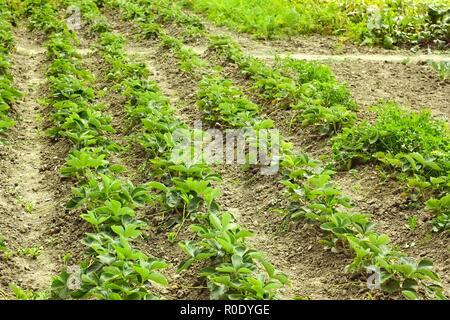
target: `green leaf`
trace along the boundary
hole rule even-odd
[[[226,252],[232,254],[234,252],[234,248],[232,244],[228,241],[222,238],[218,238],[215,240],[220,243]]]
[[[195,258],[191,258],[181,261],[177,268],[176,274],[177,273],[179,273],[184,270],[188,268],[195,260]]]
[[[419,300],[419,297],[415,291],[407,290],[403,290],[402,293],[408,300]]]
[[[165,193],[169,192],[168,191],[167,187],[161,183],[157,182],[149,182],[151,183],[147,183],[147,186],[151,188],[157,189],[163,191]]]
[[[212,226],[217,230],[221,231],[222,229],[222,225],[220,219],[214,214],[210,214],[209,216],[209,220]]]
[[[149,274],[147,278],[148,279],[155,282],[165,286],[169,285],[168,284],[168,282],[166,278],[162,275],[156,272],[153,272]]]

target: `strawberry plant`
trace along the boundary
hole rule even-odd
[[[170,134],[179,129],[189,136],[197,134],[191,131],[183,124],[173,118],[173,113],[166,100],[162,99],[160,93],[155,84],[143,80],[137,81],[124,80],[121,85],[125,88],[122,93],[131,99],[127,103],[127,109],[132,120],[143,132],[137,135],[139,142],[151,152],[153,158],[149,161],[151,175],[160,179],[161,182],[150,182],[147,187],[159,190],[160,194],[154,198],[160,201],[169,208],[183,210],[183,222],[191,214],[192,219],[202,219],[201,211],[203,206],[212,214],[218,213],[219,207],[215,200],[219,194],[219,190],[211,188],[209,180],[221,180],[205,163],[174,163],[167,157],[173,146],[173,142]],[[247,274],[244,268],[239,268],[236,272],[241,272],[240,278],[242,279],[241,289],[230,292],[229,297],[242,298],[262,297],[271,299],[275,296],[274,291],[281,285],[267,282],[263,276],[243,278]],[[195,64],[195,55],[188,51],[183,51],[180,40],[162,35],[160,36],[164,47],[172,50],[176,56],[185,62],[194,63],[195,70],[201,66]],[[216,285],[213,286],[214,280],[211,274],[210,289],[214,298],[219,298],[223,287],[219,282],[225,280],[227,275],[220,275],[223,279],[216,279]],[[238,96],[243,95],[229,84],[220,90],[235,92]],[[111,1],[111,5],[127,7],[127,3]],[[242,98],[243,109],[252,104]],[[270,277],[276,277],[275,270],[268,268]],[[221,100],[215,100],[214,95],[210,95],[211,103],[220,103]],[[262,125],[263,121],[256,124],[256,126],[267,127],[270,123]],[[170,235],[171,242],[176,238],[177,232]],[[96,215],[93,219],[97,223],[102,217]],[[211,86],[207,85],[204,91],[208,93]],[[231,113],[222,112],[223,114],[232,117]],[[146,21],[152,20],[150,15]],[[219,111],[216,116],[223,115]],[[141,119],[142,126],[137,120]],[[221,240],[216,240],[222,243],[226,243]],[[236,293],[233,297],[230,293]],[[171,11],[167,11],[168,16]],[[114,53],[118,56],[119,52]]]
[[[1,137],[7,133],[7,128],[12,126],[16,123],[8,117],[8,110],[11,108],[12,104],[22,97],[22,93],[13,87],[13,76],[7,72],[12,67],[8,57],[10,52],[13,48],[14,45],[12,35],[12,23],[15,19],[11,10],[6,3],[1,3],[0,6],[1,11],[0,12],[0,146],[9,142]]]
[[[203,109],[207,112],[206,120],[216,122],[219,120],[229,124],[232,127],[252,127],[254,123],[258,121],[259,109],[257,105],[247,100],[243,95],[243,93],[233,86],[231,81],[227,79],[216,78],[212,77],[205,77],[199,82],[198,86],[202,89],[197,94],[200,99],[198,102],[199,107]]]
[[[294,60],[289,57],[282,59],[276,55],[276,68],[269,67],[262,61],[253,57],[245,56],[239,46],[228,37],[211,36],[209,49],[226,58],[226,63],[233,62],[238,64],[243,74],[251,78],[254,82],[252,89],[258,91],[261,97],[272,102],[279,102],[281,106],[293,108],[300,111],[299,118],[303,120],[304,125],[316,124],[318,130],[325,135],[332,135],[340,131],[344,127],[350,126],[355,122],[356,116],[351,110],[357,110],[355,102],[350,99],[350,94],[344,85],[335,82],[329,68],[313,63]]]
[[[15,296],[17,300],[48,300],[52,297],[48,291],[42,290],[38,293],[39,292],[33,292],[27,289],[25,291],[20,288],[20,287],[15,285],[14,283],[10,283],[9,286],[14,293]]]
[[[296,157],[288,156],[282,163],[284,174],[290,178],[281,182],[287,187],[287,192],[291,194],[292,203],[290,207],[292,218],[303,217],[314,224],[318,224],[325,233],[321,241],[334,252],[348,248],[355,254],[354,260],[346,267],[345,271],[355,271],[372,266],[378,266],[381,271],[380,284],[382,288],[390,292],[399,291],[408,299],[418,299],[422,297],[434,299],[445,299],[442,287],[433,283],[441,280],[432,270],[433,264],[430,260],[413,261],[400,252],[394,251],[389,239],[386,235],[374,232],[375,224],[367,219],[372,215],[361,213],[350,213],[342,210],[342,208],[351,208],[353,205],[350,198],[341,196],[342,192],[329,180],[334,172],[321,167],[317,162],[312,160],[307,155],[300,155]],[[302,180],[302,185],[296,182]]]
[[[173,209],[180,208],[184,211],[191,212],[197,212],[205,202],[209,211],[217,212],[218,206],[214,199],[220,194],[219,190],[210,187],[210,182],[206,180],[194,180],[191,178],[184,180],[173,178],[172,180],[173,186],[168,188],[161,184],[155,182],[149,185],[164,192],[160,200],[166,206]]]
[[[75,47],[76,39],[73,34],[69,33],[64,23],[55,23],[53,28],[43,28],[42,23],[49,21],[59,21],[57,9],[52,2],[29,0],[24,5],[24,12],[28,16],[33,28],[42,28],[50,34],[47,45],[49,57],[54,63],[47,73],[51,91],[50,98],[45,102],[55,108],[51,118],[58,126],[48,131],[53,137],[68,136],[73,144],[73,148],[67,160],[67,166],[62,168],[62,174],[76,179],[79,183],[73,189],[75,196],[67,205],[68,208],[84,206],[88,212],[81,215],[98,233],[88,233],[83,242],[88,248],[86,252],[86,261],[80,264],[79,279],[71,277],[66,270],[53,279],[51,294],[65,300],[69,295],[74,298],[95,297],[102,299],[156,299],[154,295],[148,291],[148,285],[153,281],[167,286],[167,279],[155,270],[165,268],[169,265],[161,260],[147,257],[144,253],[132,248],[130,242],[143,233],[139,229],[147,224],[134,218],[134,208],[152,202],[148,186],[135,186],[129,181],[122,183],[111,174],[123,171],[123,167],[116,165],[110,165],[106,159],[110,152],[118,151],[120,147],[101,134],[105,132],[115,132],[109,124],[110,119],[100,112],[105,106],[97,106],[90,104],[95,98],[94,91],[88,87],[86,81],[94,81],[80,66]],[[65,4],[82,4],[83,10],[91,10],[88,1],[71,1],[67,0]],[[144,74],[139,66],[127,69],[125,75]],[[112,40],[107,48],[111,51],[117,49]],[[71,282],[74,278],[80,287],[74,290]],[[40,15],[44,11],[48,16]]]
[[[433,231],[437,231],[442,230],[447,232],[450,231],[450,194],[447,194],[439,199],[431,199],[426,202],[427,209],[433,212],[437,216],[432,220],[433,226]]]
[[[321,135],[331,136],[338,133],[345,127],[349,127],[356,122],[356,114],[350,111],[342,105],[335,105],[329,108],[323,107],[319,105],[305,108],[299,117],[303,120],[302,123],[303,126],[307,126],[311,124],[315,124]]]
[[[106,155],[101,148],[92,149],[84,148],[86,149],[77,150],[73,149],[66,160],[67,166],[61,168],[61,175],[67,177],[71,177],[77,179],[77,180],[87,175],[87,170],[91,170],[95,171],[99,173],[104,173],[108,172],[117,173],[123,172],[125,168],[119,165],[109,165],[109,161],[105,160]]]
[[[4,237],[0,236],[0,253],[3,253],[6,260],[8,260],[12,254],[8,247],[7,242],[6,242]]]
[[[191,241],[185,241],[178,243],[185,252],[190,257],[179,264],[177,272],[183,271],[196,261],[207,259],[211,260],[211,265],[200,270],[199,274],[206,278],[207,285],[210,290],[210,299],[277,299],[274,289],[281,287],[289,282],[286,276],[276,271],[274,267],[264,258],[263,254],[245,247],[245,238],[254,235],[250,231],[241,229],[239,225],[233,223],[233,217],[228,212],[217,215],[209,212],[202,220],[201,224],[191,225],[191,229],[197,233],[199,237],[205,239],[201,242]],[[260,262],[263,266],[266,274],[262,273],[255,274],[259,269],[255,261]]]

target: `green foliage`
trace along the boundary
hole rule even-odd
[[[319,132],[324,135],[333,135],[341,131],[342,127],[350,126],[355,122],[356,114],[351,111],[357,109],[356,103],[350,99],[350,93],[345,86],[336,82],[329,68],[314,62],[307,62],[293,59],[289,57],[282,59],[276,55],[275,68],[269,67],[261,60],[249,56],[245,56],[239,46],[228,37],[218,36],[211,36],[209,48],[226,59],[226,63],[233,62],[238,64],[243,74],[251,78],[254,82],[252,89],[260,93],[260,97],[273,103],[278,102],[281,106],[288,107],[298,110],[299,114],[296,118],[302,120],[303,125],[309,125],[314,124]]]
[[[395,46],[421,46],[426,47],[432,46],[442,50],[448,47],[450,15],[450,8],[445,1],[435,1],[434,4],[428,4],[421,1],[405,0],[401,1],[385,0],[383,1],[377,1],[373,4],[360,3],[355,1],[349,5],[342,4],[341,8],[346,10],[349,20],[347,26],[349,30],[349,36],[362,44],[377,44],[381,45],[387,49],[391,49]]]
[[[326,32],[327,28],[329,24],[342,24],[344,18],[335,15],[338,8],[336,4],[310,1],[292,2],[287,3],[280,0],[266,0],[260,1],[252,0],[243,2],[235,0],[186,0],[180,2],[198,12],[206,12],[210,19],[221,25],[225,25],[240,32],[252,33],[255,37],[263,39],[271,39],[286,35],[289,36],[313,32]]]
[[[368,161],[381,163],[381,168],[385,171],[394,171],[394,176],[401,180],[406,180],[409,189],[408,194],[412,201],[420,200],[425,201],[435,194],[442,195],[450,191],[450,134],[445,120],[434,119],[428,109],[420,112],[409,111],[393,103],[386,103],[372,109],[378,114],[377,121],[371,126],[366,120],[352,128],[345,128],[341,134],[332,139],[333,145],[332,151],[334,160],[340,168],[345,167],[349,169],[358,163]],[[436,221],[441,221],[441,225],[434,228],[445,229],[447,215],[443,214]]]
[[[220,25],[224,25],[234,30],[253,34],[256,38],[269,39],[314,33],[343,35],[365,45],[379,44],[389,49],[400,45],[415,46],[432,46],[442,49],[448,47],[450,15],[450,9],[447,2],[440,0],[429,4],[424,1],[408,0],[375,0],[363,1],[359,0],[321,1],[304,0],[300,1],[266,0],[251,0],[247,1],[231,0],[178,0],[181,4],[198,12],[206,13],[211,20]]]
[[[144,253],[131,247],[130,243],[142,234],[141,228],[145,226],[147,222],[135,218],[134,208],[152,202],[148,186],[135,186],[129,181],[123,183],[112,175],[124,171],[122,166],[112,164],[106,159],[111,153],[120,150],[120,146],[110,140],[102,134],[115,132],[109,124],[110,119],[101,112],[106,106],[90,104],[95,98],[94,90],[87,85],[95,78],[82,68],[75,46],[76,40],[59,18],[57,9],[51,1],[27,1],[24,5],[24,11],[31,23],[30,27],[41,29],[50,34],[47,44],[47,52],[52,64],[47,73],[51,91],[50,97],[45,103],[54,107],[51,118],[57,125],[48,131],[51,136],[56,138],[62,136],[68,137],[73,146],[65,165],[61,170],[62,175],[73,178],[78,184],[72,189],[75,197],[67,203],[67,208],[82,207],[87,211],[81,215],[98,233],[89,233],[82,242],[87,246],[86,255],[87,260],[81,263],[79,273],[70,275],[66,270],[52,280],[51,296],[63,299],[69,297],[78,298],[95,297],[99,299],[153,299],[157,298],[149,291],[150,281],[167,286],[167,279],[155,270],[165,268],[169,265],[160,259],[146,257]],[[112,72],[111,79],[148,75],[144,64],[129,65],[123,58],[124,54],[120,53]],[[65,0],[64,3],[77,5],[83,13],[89,13],[89,21],[94,21],[99,12],[93,0]],[[103,38],[103,47],[110,52],[117,53],[123,47],[123,39],[107,32]],[[13,286],[14,292],[22,298],[29,298],[30,295]],[[26,254],[36,255],[38,251],[24,250]],[[110,29],[102,27],[93,30],[101,31]],[[72,281],[78,284],[78,288],[74,288]],[[51,26],[43,25],[50,22]]]
[[[156,182],[149,184],[152,187],[163,191],[163,195],[160,200],[169,209],[180,208],[187,211],[188,213],[200,211],[201,206],[206,203],[209,211],[216,212],[218,209],[218,205],[215,199],[220,193],[219,189],[210,188],[210,182],[206,179],[197,181],[190,178],[186,179],[172,178],[171,182],[174,185],[168,188],[161,184]]]
[[[92,148],[85,148],[80,150],[72,149],[66,161],[67,166],[61,167],[61,175],[65,177],[71,177],[77,180],[83,177],[87,176],[88,170],[92,170],[101,173],[105,173],[109,172],[114,173],[118,173],[122,172],[126,170],[125,168],[119,165],[110,165],[109,161],[105,160],[106,155],[101,148],[90,149]]]
[[[157,24],[152,22],[148,23],[144,23],[140,25],[141,28],[139,34],[139,36],[143,37],[147,39],[152,39],[157,38],[161,35],[162,31],[161,27]]]
[[[13,87],[13,76],[7,72],[11,65],[8,56],[14,45],[12,35],[12,24],[15,20],[12,10],[6,3],[1,3],[0,6],[0,146],[9,142],[1,136],[7,135],[7,128],[12,126],[16,123],[8,117],[8,110],[11,108],[12,104],[22,97],[22,93]]]
[[[36,258],[38,256],[42,254],[43,250],[43,246],[41,245],[35,245],[31,247],[20,248],[17,250],[18,254],[22,256],[24,255],[28,256],[32,258]]]
[[[185,271],[194,261],[209,259],[211,265],[200,270],[199,274],[206,278],[207,285],[211,292],[210,298],[214,300],[221,299],[239,300],[246,299],[256,300],[271,299],[277,299],[275,289],[282,287],[289,282],[286,276],[276,271],[274,267],[265,259],[262,253],[245,247],[245,238],[254,235],[250,231],[241,229],[239,225],[233,223],[233,217],[228,213],[217,214],[209,213],[201,220],[202,224],[194,224],[189,227],[198,234],[202,241],[183,241],[178,244],[189,257],[179,264],[177,272]],[[261,263],[266,273],[256,273],[259,269],[256,260]]]
[[[417,262],[408,258],[402,253],[394,250],[387,236],[374,231],[375,224],[368,219],[371,215],[362,213],[348,212],[344,209],[353,207],[350,198],[343,196],[336,184],[329,181],[334,172],[321,167],[319,163],[304,154],[295,157],[289,156],[282,164],[286,180],[282,181],[293,201],[290,207],[292,218],[304,217],[308,222],[319,225],[324,234],[321,242],[333,251],[349,249],[354,253],[354,259],[344,270],[349,271],[358,271],[374,265],[381,269],[380,284],[383,289],[389,291],[401,291],[407,299],[429,298],[434,299],[445,299],[442,288],[432,282],[439,282],[439,277],[432,271],[433,263],[425,259]]]
[[[28,289],[24,291],[19,287],[12,283],[9,284],[9,285],[11,289],[14,293],[17,300],[48,300],[52,297],[48,291],[42,290],[39,293],[28,290]]]
[[[435,61],[430,61],[428,62],[432,67],[438,74],[441,80],[446,81],[444,80],[450,79],[450,61],[440,61],[439,63]]]
[[[206,120],[216,122],[219,120],[228,124],[232,127],[252,127],[258,120],[259,110],[258,106],[245,98],[243,92],[242,92],[232,85],[231,80],[207,76],[203,78],[198,85],[201,90],[197,93],[199,98],[198,105],[207,112]]]
[[[7,260],[9,259],[12,254],[8,247],[4,237],[0,236],[0,253],[4,254],[4,258]]]
[[[6,245],[4,237],[0,236],[0,250],[5,251],[7,250],[7,245]]]
[[[424,110],[420,112],[409,111],[392,102],[379,104],[376,108],[371,109],[378,115],[376,123],[372,125],[365,121],[352,128],[345,128],[342,133],[332,139],[333,145],[333,153],[335,161],[345,165],[350,161],[357,159],[362,161],[373,160],[372,155],[378,152],[389,153],[393,155],[415,153],[423,155],[425,165],[438,171],[440,170],[428,161],[436,160],[441,164],[443,169],[450,165],[448,162],[448,155],[450,143],[450,137],[448,129],[444,121],[434,119],[429,110]]]
[[[417,222],[417,218],[415,217],[409,217],[408,215],[407,220],[408,218],[408,222],[411,232],[414,232],[416,227]]]
[[[241,240],[232,241],[231,236],[238,240],[249,235],[239,225],[230,223],[231,216],[223,214],[223,220],[216,220],[215,215],[219,215],[219,205],[216,200],[220,193],[219,189],[212,188],[210,181],[220,181],[220,177],[203,162],[192,162],[190,156],[187,162],[175,163],[169,158],[174,145],[173,133],[194,137],[203,132],[195,132],[173,117],[174,112],[155,84],[142,78],[138,79],[124,79],[121,84],[123,95],[129,98],[126,104],[130,120],[140,132],[136,135],[139,143],[146,148],[151,156],[149,174],[159,180],[145,184],[146,188],[156,190],[157,195],[152,198],[162,204],[165,211],[183,212],[182,223],[177,232],[171,232],[168,237],[170,242],[174,242],[187,216],[202,223],[194,225],[215,228],[211,232],[212,238],[207,241],[224,246],[222,251],[218,248],[218,256],[224,254],[227,258],[223,263],[231,261],[230,249],[233,245],[237,245],[236,254],[232,256],[237,268],[234,273],[223,272],[219,269],[208,274],[208,285],[213,299],[225,298],[232,299],[276,299],[276,289],[288,283],[287,279],[277,273],[261,254],[247,248]],[[246,121],[258,128],[272,127],[272,122],[258,119],[258,107],[247,100],[241,92],[235,88],[229,80],[205,76],[200,71],[204,64],[193,51],[184,49],[181,40],[160,33],[159,37],[164,48],[170,50],[180,61],[180,69],[189,74],[201,78],[201,107],[211,115],[211,120],[224,122],[239,127]],[[115,0],[105,3],[128,12],[135,2],[149,10],[158,11],[160,19],[202,29],[202,24],[173,8],[170,2],[156,4],[152,1],[144,0],[129,2]],[[251,276],[246,270],[248,259],[258,260],[266,266],[268,277],[260,275]],[[195,261],[201,259],[201,255],[193,257],[189,252],[201,249],[194,240],[185,247],[190,258],[178,270],[183,270]],[[141,27],[154,22],[152,13],[144,16],[135,17]],[[92,213],[92,220],[96,223],[105,217]],[[111,55],[111,62],[120,56],[119,49]],[[246,113],[252,114],[253,118],[237,119]],[[212,270],[218,265],[213,264],[203,271]],[[238,263],[238,255],[244,256],[242,263]],[[232,113],[232,108],[239,110],[238,116]],[[107,47],[103,54],[109,55]],[[203,278],[207,274],[199,273]],[[274,281],[278,277],[283,281]],[[239,276],[239,282],[234,276]]]
[[[302,125],[305,126],[312,124],[316,125],[320,132],[320,134],[330,136],[336,133],[341,131],[345,127],[351,127],[356,121],[356,114],[350,111],[346,108],[340,105],[336,105],[329,108],[324,107],[320,106],[315,106],[306,108],[301,115],[300,118],[303,119]]]
[[[440,199],[431,199],[426,202],[427,209],[432,211],[437,217],[431,222],[434,224],[433,231],[438,231],[442,230],[448,232],[450,231],[450,193],[448,193]]]

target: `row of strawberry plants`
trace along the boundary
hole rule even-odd
[[[382,103],[375,109],[378,114],[377,123],[383,123],[385,117],[395,119],[387,125],[371,126],[364,121],[355,126],[356,115],[348,109],[354,109],[353,101],[347,106],[329,104],[327,101],[348,101],[348,92],[342,87],[334,87],[334,93],[325,87],[333,85],[334,80],[329,69],[318,63],[277,57],[275,66],[280,72],[267,66],[260,60],[244,55],[239,46],[228,37],[211,37],[210,48],[227,59],[239,65],[243,72],[249,74],[256,82],[254,87],[262,91],[265,98],[276,98],[283,101],[291,96],[291,107],[302,110],[301,117],[304,125],[321,122],[320,132],[327,135],[338,133],[338,137],[332,140],[334,160],[338,166],[344,165],[348,168],[359,161],[375,160],[394,170],[397,178],[407,181],[410,197],[414,201],[420,199],[424,200],[427,207],[435,215],[433,231],[450,230],[450,209],[449,194],[450,180],[449,172],[450,164],[448,153],[448,130],[443,122],[432,117],[429,111],[425,110],[419,116],[412,112],[407,112],[393,102]],[[401,143],[402,139],[398,134],[394,141],[393,138],[398,132],[410,141],[426,143],[441,140],[441,146],[420,152],[408,152],[407,148],[418,149],[409,143]],[[400,118],[406,119],[414,119],[407,129],[409,133],[414,130],[414,134],[405,135],[401,128],[405,129]],[[421,128],[430,127],[428,136],[420,136]],[[403,146],[404,152],[396,152],[389,145]],[[291,78],[282,75],[297,72],[294,86]],[[435,194],[436,198],[424,196],[426,189]],[[405,172],[410,174],[404,179]]]
[[[397,251],[387,236],[374,231],[375,223],[369,220],[372,215],[362,213],[348,212],[354,205],[349,197],[342,196],[342,192],[335,183],[329,181],[335,172],[326,167],[322,167],[319,162],[310,158],[305,154],[293,157],[288,155],[281,164],[284,177],[283,183],[291,195],[292,202],[289,208],[292,218],[303,217],[308,222],[319,225],[326,235],[320,241],[333,251],[338,251],[346,247],[350,248],[356,255],[352,263],[345,267],[346,271],[357,271],[361,269],[373,270],[373,267],[379,268],[379,283],[381,287],[389,292],[401,291],[407,299],[418,299],[422,297],[434,299],[446,299],[441,286],[436,284],[441,281],[433,270],[433,263],[425,258],[418,262],[407,257],[404,253]]]
[[[350,110],[357,110],[354,102],[349,99],[349,93],[344,86],[336,84],[329,68],[315,62],[276,57],[275,68],[270,68],[261,60],[244,55],[239,45],[232,41],[230,37],[210,36],[210,48],[229,62],[237,63],[244,74],[251,77],[255,82],[253,89],[258,89],[264,99],[274,99],[301,111],[300,117],[303,121],[303,125],[316,124],[322,134],[329,135],[340,133],[333,141],[334,160],[338,166],[344,164],[350,169],[352,162],[369,159],[376,160],[397,171],[412,173],[405,179],[402,174],[396,174],[397,178],[407,180],[410,196],[413,202],[422,197],[428,209],[437,216],[433,221],[435,231],[442,230],[446,231],[450,230],[449,176],[449,169],[448,151],[441,147],[424,153],[394,153],[383,140],[389,139],[399,131],[394,128],[400,126],[401,120],[393,123],[390,131],[386,134],[386,128],[378,130],[377,126],[368,126],[366,121],[355,126],[356,114]],[[203,27],[194,17],[181,11],[179,6],[164,1],[161,8],[152,1],[148,1],[160,15],[172,17],[163,21],[170,21],[187,28],[198,27],[201,31],[197,36],[208,36]],[[438,120],[432,118],[428,111],[424,111],[421,121],[426,125],[436,123],[439,131],[435,137],[447,142],[448,135]],[[383,122],[382,113],[402,113],[401,108],[390,102],[378,106],[378,124]],[[426,190],[437,191],[436,198],[424,197]],[[425,140],[434,141],[433,137],[429,136],[411,140],[417,141]],[[394,143],[405,146],[398,137]],[[376,145],[385,147],[381,153]],[[413,112],[404,117],[406,119],[410,116],[415,117]],[[381,108],[387,111],[380,112]],[[423,125],[415,127],[420,129]]]
[[[161,40],[161,47],[168,50],[180,61],[179,69],[199,80],[198,85],[201,90],[197,93],[200,99],[198,104],[201,109],[205,111],[206,115],[205,119],[212,122],[219,121],[226,124],[232,128],[237,128],[250,127],[256,129],[267,129],[273,127],[273,121],[265,119],[260,115],[260,110],[259,106],[248,100],[243,92],[234,86],[231,80],[222,77],[219,73],[215,75],[211,75],[202,71],[208,64],[206,60],[200,59],[194,51],[183,47],[183,42],[176,38],[168,35],[160,28],[161,32],[157,35]],[[140,27],[140,34],[144,30],[146,25],[150,23],[157,24],[151,8],[145,8],[145,3],[116,0],[105,2],[112,8],[122,8],[122,18],[125,20],[132,18],[137,20]]]
[[[68,208],[83,206],[82,218],[91,224],[95,232],[86,234],[86,238],[80,241],[88,247],[85,252],[86,260],[79,265],[79,270],[71,276],[66,269],[58,276],[53,278],[51,289],[52,295],[63,299],[69,296],[76,298],[86,298],[92,296],[102,299],[156,299],[149,289],[151,282],[167,285],[167,279],[155,270],[165,268],[169,265],[162,260],[148,257],[142,252],[131,247],[131,242],[143,232],[138,229],[146,225],[145,221],[136,219],[134,209],[152,201],[149,194],[150,188],[146,185],[135,187],[131,182],[123,183],[112,175],[125,169],[121,166],[109,164],[108,156],[120,150],[120,146],[103,135],[107,132],[115,132],[109,123],[110,119],[101,112],[106,106],[93,104],[96,96],[89,83],[94,80],[92,75],[82,68],[82,62],[76,51],[76,36],[74,32],[69,31],[54,2],[46,0],[28,0],[21,4],[22,13],[28,18],[30,29],[44,30],[48,34],[47,53],[52,63],[46,74],[51,91],[47,104],[53,107],[51,118],[56,125],[47,132],[54,138],[66,137],[73,145],[65,165],[61,170],[62,175],[70,177],[76,181],[76,186],[71,189],[76,196],[66,204]],[[71,287],[72,281],[78,282],[78,288]]]
[[[215,199],[221,192],[211,187],[211,181],[220,181],[220,177],[204,163],[191,164],[175,162],[171,157],[175,143],[172,139],[177,133],[192,136],[194,132],[173,116],[174,112],[155,83],[147,80],[148,72],[146,65],[132,62],[123,49],[124,39],[119,35],[107,31],[99,32],[98,53],[111,65],[107,77],[118,91],[128,98],[126,105],[128,120],[134,128],[134,136],[150,155],[151,176],[160,180],[147,185],[163,192],[158,199],[166,211],[182,212],[182,220],[190,219],[197,222],[189,228],[198,232],[199,237],[208,239],[202,242],[194,241],[184,241],[179,244],[190,257],[179,264],[177,272],[183,271],[195,261],[209,259],[208,267],[201,269],[200,276],[206,277],[211,299],[277,299],[277,289],[289,283],[288,279],[282,274],[276,271],[260,252],[247,248],[244,239],[254,234],[235,223],[230,213],[222,213]],[[84,12],[96,21],[104,21],[93,0],[67,1],[80,6]],[[257,266],[256,261],[262,262],[265,273]]]
[[[5,3],[0,3],[0,146],[9,143],[3,137],[7,132],[7,128],[12,126],[16,123],[8,117],[8,111],[13,103],[22,97],[22,93],[13,87],[13,82],[14,80],[12,75],[8,71],[11,67],[11,63],[9,59],[9,55],[14,46],[14,41],[12,35],[12,28],[16,18],[13,13],[13,10]]]
[[[373,266],[381,268],[381,285],[388,290],[395,291],[400,289],[407,298],[419,298],[419,292],[430,298],[445,298],[442,294],[442,288],[432,283],[439,280],[438,276],[432,271],[432,262],[425,259],[418,262],[408,258],[402,253],[396,251],[386,235],[381,235],[373,231],[374,223],[367,220],[371,215],[339,211],[339,206],[350,208],[353,206],[349,198],[340,196],[341,192],[334,183],[329,182],[333,171],[319,166],[317,161],[312,160],[306,155],[293,156],[286,149],[283,163],[285,177],[283,182],[293,196],[292,217],[302,216],[311,221],[315,221],[327,233],[322,241],[335,250],[339,247],[347,246],[356,254],[356,258],[345,270],[350,271],[356,271]],[[214,83],[206,89],[211,95],[200,94],[201,100],[200,105],[216,105],[216,97],[213,93],[218,92]],[[229,85],[220,91],[230,94],[229,98],[233,97],[234,92]],[[204,81],[205,76],[196,75]],[[181,44],[174,48],[180,51]],[[162,41],[166,36],[161,34]],[[225,112],[224,119],[228,116]],[[171,43],[177,43],[176,39]],[[221,112],[220,107],[217,112]]]
[[[157,25],[156,21],[171,22],[183,27],[188,34],[192,35],[195,29],[194,37],[206,37],[209,41],[209,49],[223,58],[222,64],[233,63],[238,65],[242,73],[254,83],[251,90],[255,90],[266,103],[277,103],[286,108],[291,108],[296,111],[296,115],[292,118],[291,123],[301,119],[303,126],[314,125],[321,134],[330,136],[340,132],[343,127],[349,127],[355,124],[357,107],[345,85],[336,82],[329,68],[316,62],[308,62],[296,60],[289,57],[282,59],[277,56],[275,68],[268,66],[260,59],[245,55],[238,44],[232,41],[230,37],[210,35],[206,32],[203,25],[197,16],[184,13],[179,6],[171,2],[146,0],[141,0],[133,7],[128,6],[125,17],[130,18],[130,11],[139,14],[148,8],[152,9],[150,13],[154,16],[155,22],[140,22],[142,30],[150,23]],[[185,37],[183,32],[183,40],[189,41],[191,37]],[[159,27],[158,35],[162,35],[161,27]]]
[[[14,122],[8,116],[8,111],[13,103],[23,95],[12,86],[13,78],[8,72],[8,69],[12,67],[8,57],[14,46],[14,43],[12,35],[12,22],[16,21],[11,9],[4,3],[0,3],[0,147],[3,145],[9,143],[2,136],[6,134],[7,128],[14,125]],[[0,252],[4,252],[8,255],[8,250],[6,242],[4,238],[0,235]]]

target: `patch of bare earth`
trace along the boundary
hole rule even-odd
[[[23,27],[17,27],[14,37],[17,49],[11,56],[14,65],[12,69],[16,87],[24,93],[24,97],[12,107],[16,125],[11,129],[8,137],[12,145],[0,149],[0,169],[2,175],[0,197],[0,228],[12,254],[9,259],[0,259],[0,289],[6,297],[11,295],[11,291],[8,287],[9,283],[14,283],[25,289],[38,290],[46,290],[50,288],[51,280],[61,269],[63,256],[77,246],[78,220],[67,214],[64,208],[70,190],[65,182],[61,182],[59,171],[69,148],[66,141],[53,141],[45,135],[45,131],[49,126],[49,109],[37,101],[47,96],[48,89],[45,77],[45,68],[50,65],[42,46],[43,36],[29,32]],[[22,248],[42,247],[42,253],[34,257],[19,254]]]

